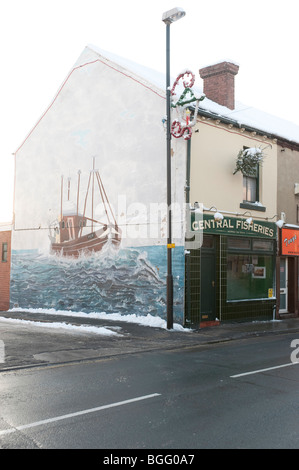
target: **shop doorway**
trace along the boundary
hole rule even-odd
[[[279,313],[287,313],[288,311],[288,258],[280,258],[280,306]]]
[[[211,321],[215,321],[216,317],[216,262],[215,241],[215,237],[211,236],[207,237],[204,236],[203,246],[201,252],[201,285],[200,290],[201,294],[200,299],[200,303],[201,321],[204,322]]]

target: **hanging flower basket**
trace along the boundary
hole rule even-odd
[[[262,148],[255,147],[240,150],[236,162],[236,167],[233,174],[236,174],[239,170],[243,174],[247,176],[256,176],[257,169],[258,165],[262,164],[264,159],[264,153]]]

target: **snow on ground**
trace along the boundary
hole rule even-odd
[[[10,318],[0,317],[0,321],[3,322],[23,325],[24,326],[32,326],[45,328],[65,330],[69,330],[73,332],[85,333],[92,333],[109,336],[123,336],[123,335],[110,329],[106,327],[98,327],[83,325],[78,326],[65,323],[66,322],[50,322],[48,323],[35,321]]]
[[[51,309],[44,309],[40,308],[36,309],[14,308],[7,311],[10,313],[18,312],[31,313],[40,313],[48,315],[61,315],[70,317],[81,318],[82,320],[91,318],[96,319],[134,323],[144,326],[152,327],[156,328],[167,329],[167,322],[161,318],[149,314],[145,316],[139,316],[135,314],[122,315],[117,313],[108,314],[104,312],[95,312],[89,313],[68,311]],[[32,320],[26,320],[11,318],[0,317],[0,322],[10,322],[47,328],[64,329],[72,330],[74,332],[83,332],[114,336],[122,336],[120,332],[114,331],[113,327],[106,327],[88,326],[83,324],[79,326],[74,325],[63,322],[49,322],[45,323]],[[191,330],[184,327],[178,323],[174,323],[172,331],[190,332]]]

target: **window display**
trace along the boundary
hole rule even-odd
[[[228,237],[228,243],[227,266],[227,301],[240,300],[247,300],[268,298],[269,289],[272,289],[274,284],[274,272],[273,241],[268,241],[255,239],[251,240],[246,238]]]

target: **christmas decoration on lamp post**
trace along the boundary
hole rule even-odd
[[[204,93],[199,97],[195,96],[195,95],[191,88],[193,87],[195,80],[195,74],[188,69],[179,74],[175,81],[171,90],[172,100],[171,107],[177,110],[178,118],[173,121],[171,127],[171,135],[176,138],[183,137],[186,141],[190,139],[192,135],[192,127],[196,124],[196,120],[199,104],[205,97]],[[176,94],[175,90],[181,79],[182,79],[184,90],[177,101],[175,101]],[[190,111],[187,105],[196,102],[193,120],[190,122]]]
[[[175,246],[172,242],[172,222],[171,199],[171,128],[170,124],[171,114],[171,103],[170,80],[170,25],[175,22],[184,17],[186,13],[182,8],[176,7],[171,10],[164,12],[162,16],[162,20],[166,26],[166,107],[167,119],[166,140],[167,144],[166,149],[167,166],[166,164],[167,182],[167,203],[168,209],[167,226],[168,230],[167,239],[167,276],[166,280],[167,286],[167,329],[173,329],[173,286],[172,263],[172,250]]]

